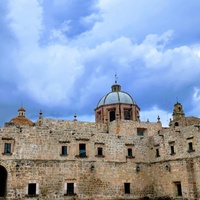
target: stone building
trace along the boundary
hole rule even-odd
[[[0,159],[0,199],[5,199],[12,200],[16,199],[79,200],[85,199],[89,200],[156,199],[183,199],[193,200],[200,199],[200,119],[195,117],[185,117],[182,105],[178,102],[174,105],[173,118],[170,122],[169,128],[163,128],[158,116],[158,122],[144,122],[140,121],[140,108],[128,93],[121,91],[121,87],[116,81],[110,92],[100,99],[95,110],[95,123],[77,121],[75,117],[72,121],[44,118],[41,111],[38,120],[34,123],[26,117],[26,112],[24,108],[18,109],[18,116],[5,123],[5,126],[0,128],[0,146],[1,150]]]

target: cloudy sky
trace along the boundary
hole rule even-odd
[[[115,80],[115,72],[118,77],[118,83],[122,86],[122,90],[130,93],[141,109],[141,121],[156,121],[159,114],[163,125],[167,125],[171,116],[174,104],[178,101],[182,103],[186,116],[200,116],[200,0],[194,0],[80,0],[0,0],[0,7],[0,125],[2,126],[12,118],[17,116],[17,110],[23,105],[27,112],[27,117],[35,121],[38,117],[41,108],[43,112],[43,116],[62,119],[73,119],[74,113],[78,114],[77,119],[81,121],[94,121],[94,109],[102,96],[111,91],[111,86]]]

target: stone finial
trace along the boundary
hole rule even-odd
[[[39,115],[39,121],[38,119],[39,123],[39,127],[40,126],[43,124],[42,120],[43,118],[42,113],[43,115],[42,110],[40,110]]]
[[[117,74],[116,72],[115,75],[115,83],[117,83],[117,78],[118,80]]]
[[[42,110],[40,110],[39,115],[40,120],[42,117],[42,113],[43,115]]]
[[[77,116],[78,115],[74,114],[74,120],[72,121],[77,121]]]
[[[157,120],[158,120],[157,123],[161,123],[159,114]]]

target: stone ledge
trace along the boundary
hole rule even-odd
[[[11,153],[2,153],[2,155],[6,155],[11,156],[13,154]]]
[[[87,158],[89,156],[86,155],[82,156],[78,155],[74,156],[77,158]]]
[[[64,194],[64,196],[76,196],[78,194],[74,193],[72,194]]]
[[[95,157],[105,157],[105,155],[95,155]]]
[[[25,197],[32,198],[38,197],[40,195],[36,194],[31,194],[33,195],[29,194],[27,195],[25,195]]]
[[[126,156],[126,158],[131,159],[135,158],[135,156]]]

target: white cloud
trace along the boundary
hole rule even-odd
[[[160,117],[160,121],[161,121],[163,127],[168,127],[169,125],[170,119],[172,115],[172,114],[166,111],[159,108],[156,105],[152,107],[148,110],[142,111],[140,113],[140,117],[141,121],[145,121],[149,120],[151,122],[157,122],[158,120],[158,116]]]
[[[200,117],[200,86],[196,87],[193,88],[192,104],[190,112],[190,115],[197,116],[195,117]]]
[[[18,51],[15,56],[16,60],[14,66],[9,66],[11,69],[16,68],[18,72],[16,84],[21,93],[28,94],[31,99],[45,105],[67,105],[76,104],[78,110],[84,109],[85,105],[103,96],[105,91],[109,91],[110,86],[114,81],[114,75],[117,71],[119,75],[119,83],[123,83],[122,88],[125,92],[127,87],[132,89],[135,84],[138,89],[138,96],[142,94],[149,97],[145,103],[149,105],[150,109],[146,111],[142,111],[142,117],[153,121],[157,121],[157,115],[160,115],[162,121],[165,125],[167,113],[157,107],[152,107],[155,103],[154,97],[164,98],[168,95],[178,95],[179,89],[183,88],[188,91],[187,86],[196,86],[193,97],[193,102],[196,106],[199,98],[200,55],[199,44],[172,45],[169,49],[169,44],[173,44],[182,35],[178,35],[174,21],[170,21],[171,18],[177,19],[181,16],[185,19],[187,16],[180,15],[184,10],[178,10],[177,13],[168,12],[173,10],[178,3],[173,3],[173,1],[162,1],[154,0],[149,3],[143,0],[128,0],[125,2],[121,0],[100,0],[97,6],[98,12],[92,12],[87,15],[80,15],[79,22],[87,26],[92,26],[92,28],[75,37],[69,38],[68,33],[71,29],[71,22],[68,18],[60,17],[58,25],[54,27],[43,25],[45,16],[44,9],[42,2],[38,0],[9,0],[9,12],[8,16],[11,29],[18,40]],[[60,11],[55,9],[54,17],[52,9],[62,8],[68,1],[54,1],[51,12],[47,13],[53,14],[48,20],[54,20],[55,15]],[[49,31],[43,44],[42,37],[45,31]],[[165,24],[162,20],[166,18]],[[140,105],[140,98],[137,103]],[[78,102],[73,102],[75,98]]]
[[[195,103],[196,102],[200,103],[200,89],[196,87],[194,89],[193,99]]]
[[[23,56],[26,55],[24,59],[21,54],[19,69],[21,75],[22,80],[18,83],[20,90],[26,91],[33,98],[38,102],[42,102],[46,104],[56,105],[57,104],[68,104],[72,95],[73,87],[75,80],[79,77],[82,72],[82,66],[80,62],[79,64],[80,52],[76,49],[70,48],[66,46],[60,45],[52,45],[43,48],[39,48],[32,52],[27,54],[24,53]]]
[[[40,37],[41,32],[43,28],[42,22],[42,18],[43,10],[41,6],[37,0],[20,0],[12,1],[14,0],[9,0],[9,12],[8,16],[7,16],[10,21],[10,26],[18,39],[20,44],[28,49],[33,47],[33,45],[37,44],[38,41]]]

